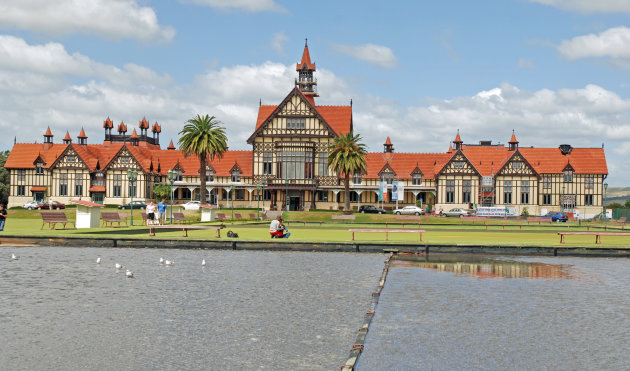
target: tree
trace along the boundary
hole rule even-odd
[[[625,205],[624,203],[625,208],[630,208],[630,199],[629,199],[627,201],[626,199]]]
[[[335,138],[329,147],[328,163],[328,167],[334,171],[339,175],[344,174],[345,201],[344,214],[351,214],[349,191],[349,182],[350,176],[356,173],[362,174],[366,172],[367,166],[366,154],[367,156],[366,146],[361,142],[361,138],[359,134],[353,136],[353,131],[345,134],[341,133],[339,137]]]
[[[186,157],[194,155],[198,157],[200,165],[200,200],[202,204],[206,202],[206,165],[209,160],[213,160],[215,157],[222,158],[227,149],[227,139],[224,127],[220,126],[221,122],[213,116],[206,115],[202,116],[198,115],[195,118],[189,119],[184,127],[179,133],[181,136],[178,143],[180,149]]]
[[[156,200],[166,199],[170,199],[171,191],[171,186],[168,184],[162,184],[155,186],[153,189],[153,193]]]
[[[8,170],[3,167],[9,155],[10,151],[2,151],[0,154],[0,204],[7,205],[8,201],[9,191],[9,183],[10,179]]]

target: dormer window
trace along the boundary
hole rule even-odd
[[[120,163],[129,163],[130,161],[130,157],[128,156],[121,156],[120,159]]]
[[[564,181],[565,183],[569,183],[573,182],[573,171],[569,170],[565,170],[564,173]]]
[[[353,176],[353,184],[361,184],[362,182],[362,177],[361,173],[355,173]]]
[[[69,162],[76,162],[76,156],[74,155],[69,155],[67,156],[66,157],[66,161]]]
[[[206,180],[210,182],[214,182],[214,171],[210,170],[206,170]]]
[[[421,185],[422,181],[422,175],[420,174],[413,174],[412,177],[412,185]]]
[[[43,170],[43,164],[41,163],[37,163],[36,166],[36,174],[41,175],[44,173]]]
[[[515,169],[522,169],[523,163],[520,161],[515,161],[513,162],[512,163],[512,168]]]
[[[180,170],[177,171],[177,176],[176,181],[183,181],[183,172]]]
[[[231,181],[234,182],[240,182],[240,172],[238,171],[233,171],[231,174]]]
[[[393,183],[394,175],[392,174],[383,174],[381,177],[381,181],[385,182],[387,184],[391,184]]]
[[[454,164],[454,168],[459,169],[463,169],[464,167],[464,161],[455,161]]]
[[[287,118],[287,129],[305,129],[305,118]]]

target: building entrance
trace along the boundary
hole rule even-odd
[[[293,196],[289,197],[289,210],[294,211],[300,210],[301,208],[301,197],[297,196]]]
[[[39,203],[41,203],[45,201],[45,192],[33,192],[33,196],[35,201]]]

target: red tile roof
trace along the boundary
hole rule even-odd
[[[463,142],[460,136],[459,131],[458,131],[454,141],[452,142],[455,143],[463,143]]]
[[[167,149],[170,150],[175,150],[175,147],[172,140],[171,140],[169,145]]]
[[[129,137],[132,139],[138,139],[139,137],[137,133],[135,128],[134,128],[131,136]]]
[[[122,120],[121,122],[118,126],[117,130],[120,134],[120,132],[125,132],[127,131],[127,127],[125,123]]]
[[[83,128],[82,127],[80,134],[79,132],[78,138],[87,138],[86,134],[85,133]]]
[[[516,138],[514,133],[513,132],[510,140],[508,143],[512,144],[513,143],[519,143],[517,139]]]
[[[149,127],[149,122],[143,116],[143,118],[139,123],[139,128],[144,129],[148,129]]]
[[[352,130],[352,106],[314,106],[316,110],[336,134],[347,133]],[[264,105],[259,107],[259,111],[255,129],[258,130],[274,111],[279,106]]]
[[[69,202],[74,204],[86,206],[91,207],[104,207],[104,205],[92,202],[85,200],[70,200]]]
[[[384,167],[389,164],[399,179],[411,179],[411,173],[418,167],[422,173],[423,178],[432,179],[435,177],[435,173],[440,170],[442,164],[447,161],[450,155],[445,153],[395,153],[392,159],[388,162],[384,159],[383,153],[377,152],[369,152],[367,158],[368,166],[365,178],[379,178],[379,174]]]
[[[305,64],[307,68],[308,69],[314,71],[316,70],[315,64],[311,63],[310,55],[309,51],[308,46],[306,43],[305,45],[301,61],[296,66],[296,71],[298,71],[302,69]]]
[[[113,128],[113,123],[109,117],[106,117],[108,118],[104,121],[103,126],[103,128],[111,128],[109,129]]]
[[[53,135],[50,129],[50,127],[48,127],[44,135],[46,137],[52,137]]]
[[[31,189],[32,192],[45,192],[47,188],[46,186],[32,186]]]
[[[70,141],[72,140],[70,136],[68,130],[64,138],[62,139],[65,141]]]
[[[159,122],[155,122],[153,126],[152,127],[152,132],[155,133],[160,133],[161,131],[161,126],[157,123]]]
[[[89,192],[104,192],[106,191],[105,186],[92,186],[89,188]]]

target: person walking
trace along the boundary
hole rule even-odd
[[[159,224],[164,226],[166,218],[166,214],[168,207],[166,203],[164,198],[163,198],[160,203],[158,203],[157,207],[159,215]]]
[[[2,231],[4,230],[5,220],[7,216],[7,213],[4,207],[4,205],[0,204],[0,231]]]
[[[153,202],[149,202],[146,207],[147,225],[147,226],[150,225],[155,224],[155,214],[156,206]]]

